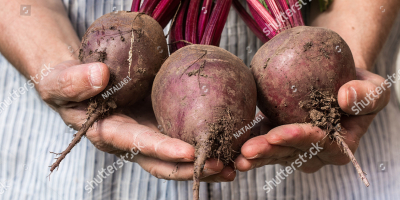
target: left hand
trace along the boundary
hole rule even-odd
[[[268,119],[264,117],[265,119],[254,127],[252,131],[258,136],[247,141],[242,147],[240,156],[235,160],[236,168],[240,171],[246,171],[266,165],[271,164],[280,164],[286,166],[292,166],[294,168],[307,173],[312,173],[317,171],[326,164],[343,165],[351,161],[341,150],[336,143],[331,141],[320,128],[307,124],[291,124],[275,127],[271,127],[268,122]],[[386,83],[384,78],[361,68],[357,68],[357,79],[344,84],[340,89],[338,95],[338,101],[341,109],[351,115],[347,116],[342,116],[341,123],[346,132],[344,136],[344,140],[354,154],[361,138],[366,132],[369,126],[378,112],[384,108],[388,103],[390,98],[390,85]],[[370,96],[373,100],[363,108],[359,106],[361,109],[357,112],[354,102],[363,102],[372,89],[375,96]],[[386,89],[381,94],[377,95],[376,88],[382,86]],[[257,116],[263,113],[259,112]]]

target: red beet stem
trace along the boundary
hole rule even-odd
[[[304,22],[300,11],[295,9],[296,0],[289,0],[289,7],[286,0],[247,0],[250,10],[253,16],[259,27],[259,28],[263,28],[263,32],[265,33],[268,31],[267,37],[270,39],[282,31],[294,27],[299,26],[303,26]],[[263,6],[266,4],[271,13]],[[288,15],[291,14],[292,16]]]
[[[179,8],[179,4],[182,2],[179,0],[174,0],[170,6],[168,8],[167,12],[162,16],[160,18],[159,22],[162,27],[165,28],[171,20],[172,19],[173,19],[176,14],[176,13]]]
[[[238,0],[233,0],[232,4],[234,8],[241,18],[255,35],[264,43],[265,43],[270,40],[269,39],[260,29],[256,21],[250,16],[242,5]]]
[[[230,9],[232,2],[232,0],[226,0],[223,6],[222,11],[219,17],[218,22],[219,23],[223,24],[218,26],[217,26],[214,34],[213,41],[212,45],[219,46],[222,32],[225,24],[227,20]]]
[[[189,43],[197,44],[197,30],[198,14],[199,10],[200,0],[190,0],[189,8],[187,14],[187,19],[185,29],[185,37],[186,41],[191,42]]]
[[[208,45],[212,45],[213,39],[214,36],[215,38],[216,28],[217,30],[217,25],[222,26],[224,26],[225,22],[223,24],[219,22],[219,19],[221,14],[224,7],[224,5],[227,0],[218,0],[215,5],[211,15],[210,19],[203,36],[202,40],[200,44]]]
[[[201,41],[207,24],[209,20],[210,15],[212,10],[212,5],[213,1],[211,0],[204,0],[203,5],[201,9],[200,14],[198,28],[198,41]]]
[[[186,11],[189,5],[189,0],[183,0],[181,7],[178,12],[178,14],[176,18],[174,23],[171,28],[172,29],[171,32],[169,40],[169,42],[171,45],[170,52],[171,54],[177,50],[187,45],[183,42],[178,42],[176,41],[181,41],[185,39],[184,34],[185,25]],[[173,43],[176,42],[178,43]]]
[[[260,28],[262,28],[266,27],[273,30],[273,32],[278,32],[278,25],[274,19],[271,15],[258,0],[247,0],[250,10],[254,17],[253,11],[261,18],[259,19],[255,18],[256,22],[259,24]],[[269,26],[265,25],[268,24]]]
[[[180,0],[161,0],[161,1],[157,6],[154,11],[152,15],[153,18],[161,24],[160,22],[163,21],[167,21],[167,23],[171,20],[174,15],[176,11],[178,6],[179,6]]]
[[[290,9],[291,7],[294,14],[293,16],[294,22],[294,27],[297,26],[303,26],[305,25],[303,19],[302,14],[301,16],[301,11],[299,10],[296,11],[294,8],[297,1],[298,4],[298,1],[294,0],[289,0]]]
[[[287,14],[288,10],[290,10],[286,1],[287,0],[279,0],[279,4],[283,10],[283,15],[284,13],[285,17],[286,15],[291,25],[293,25],[294,24],[293,15],[291,16]]]
[[[143,3],[141,8],[140,8],[139,12],[142,12],[150,16],[152,16],[152,14],[154,10],[160,1],[161,0],[144,0],[144,3]]]
[[[131,12],[138,12],[140,7],[141,0],[133,0],[131,10]]]
[[[276,30],[269,24],[265,23],[263,19],[261,17],[255,10],[251,5],[249,5],[249,9],[254,18],[256,22],[259,26],[260,28],[264,27],[263,29],[263,33],[265,33],[268,38],[271,39],[277,34]]]
[[[274,17],[276,22],[278,23],[278,33],[281,32],[282,27],[284,27],[283,22],[284,24],[283,18],[280,14],[280,10],[281,11],[278,5],[279,4],[276,4],[275,0],[266,0],[266,2],[268,6],[269,10],[270,10]]]

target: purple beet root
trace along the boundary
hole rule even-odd
[[[229,52],[218,47],[206,45],[198,45],[194,44],[181,48],[169,57],[162,66],[155,79],[152,92],[152,98],[153,108],[158,122],[162,127],[165,134],[171,137],[180,139],[193,145],[196,150],[195,154],[196,158],[194,166],[194,198],[198,198],[199,184],[199,179],[207,158],[217,158],[227,165],[237,157],[244,142],[250,138],[250,131],[247,131],[237,139],[233,137],[234,133],[254,120],[257,93],[254,79],[250,71],[241,60]]]
[[[87,120],[82,126],[66,150],[61,153],[57,160],[51,167],[50,171],[52,172],[79,141],[87,131],[98,119],[108,116],[112,111],[118,107],[131,105],[150,94],[153,81],[162,64],[168,56],[167,46],[163,31],[159,23],[149,16],[141,13],[120,11],[116,13],[110,13],[102,16],[93,23],[86,32],[82,40],[79,58],[82,63],[103,62],[108,66],[110,73],[110,78],[107,86],[104,91],[90,99],[87,114]]]

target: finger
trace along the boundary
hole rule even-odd
[[[183,181],[188,180],[193,180],[194,163],[193,163],[169,162],[139,154],[132,156],[130,152],[125,154],[119,155],[120,160],[128,160],[133,162],[137,162],[142,168],[154,176],[160,179],[173,180]],[[205,164],[203,172],[201,176],[202,178],[210,176],[219,173],[223,170],[223,166],[221,162],[218,163],[217,159],[208,159]]]
[[[309,152],[300,152],[296,156],[289,159],[268,159],[262,158],[249,160],[242,156],[240,156],[235,160],[236,166],[238,170],[243,172],[247,171],[267,165],[279,164],[283,166],[288,166],[292,169],[286,169],[291,171],[298,170],[298,169],[302,171],[307,173],[311,173],[319,170],[319,169],[326,164],[319,158],[315,156]],[[284,170],[288,167],[282,167]]]
[[[264,141],[268,142],[268,144],[281,146],[288,147],[293,147],[303,151],[307,151],[313,143],[322,142],[323,138],[325,137],[325,133],[319,128],[310,124],[291,124],[279,126],[273,129],[266,134],[258,137],[265,137]],[[245,143],[243,146],[245,146],[247,143],[254,142],[257,144],[260,141],[253,140],[254,138]],[[265,150],[268,151],[268,147],[267,146]]]
[[[242,146],[241,151],[242,155],[247,159],[268,158],[266,159],[281,158],[288,157],[288,156],[296,154],[300,150],[296,148],[291,147],[287,147],[276,145],[269,144],[266,138],[267,137],[259,136],[254,138],[253,138],[248,141]]]
[[[70,101],[79,102],[92,97],[98,94],[105,89],[108,83],[109,79],[109,72],[108,68],[105,64],[101,63],[92,63],[77,65],[70,66],[70,63],[65,63],[54,72],[50,73],[48,77],[39,83],[40,84],[39,91],[43,99],[47,102],[55,103],[59,105],[63,105]]]
[[[227,166],[223,168],[223,170],[219,173],[214,175],[208,176],[200,180],[202,181],[210,183],[217,182],[230,182],[234,180],[236,176],[236,172],[232,167],[228,166]],[[218,163],[221,164],[221,162]]]
[[[195,151],[193,146],[181,140],[169,137],[161,133],[156,129],[152,129],[146,126],[138,124],[132,119],[124,115],[118,114],[114,114],[96,123],[93,127],[89,129],[86,135],[96,147],[105,152],[110,146],[122,151],[129,152],[133,150],[139,149],[140,153],[147,156],[171,162],[194,162],[194,153]]]
[[[235,164],[237,169],[242,172],[248,171],[262,166],[270,164],[277,161],[277,159],[268,159],[264,158],[252,159],[248,159],[243,156],[244,155],[239,155],[238,158],[235,159]]]
[[[357,72],[358,77],[363,80],[357,80],[351,81],[343,85],[340,89],[338,95],[338,102],[342,110],[349,114],[360,115],[371,114],[376,113],[383,109],[388,103],[390,99],[390,87],[392,86],[392,82],[390,80],[386,80],[382,77],[362,69],[358,69]]]

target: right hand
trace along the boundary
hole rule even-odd
[[[161,133],[157,128],[158,124],[152,109],[150,94],[148,97],[132,106],[122,108],[118,108],[109,116],[99,120],[87,131],[86,136],[99,150],[116,155],[119,157],[129,155],[126,159],[133,162],[137,162],[141,167],[154,176],[161,179],[174,180],[193,180],[194,147],[191,145],[178,139],[172,138]],[[88,105],[88,99],[102,92],[108,84],[110,72],[105,64],[101,63],[96,63],[82,64],[76,60],[72,60],[63,62],[55,66],[49,74],[41,80],[36,87],[43,100],[56,111],[58,112],[66,124],[71,125],[77,131],[85,121],[87,117],[86,112]],[[236,175],[235,171],[230,166],[224,167],[222,162],[218,162],[217,159],[208,159],[205,165],[203,175],[202,181],[211,182],[216,182],[233,181]],[[131,151],[136,147],[140,147],[140,153],[131,157]],[[66,149],[68,144],[64,144]],[[64,166],[61,161],[60,166]]]

